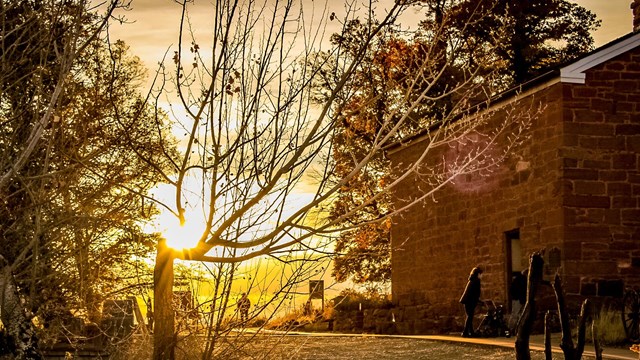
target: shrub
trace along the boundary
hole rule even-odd
[[[362,292],[352,289],[345,289],[337,297],[332,300],[333,307],[338,311],[352,311],[359,310],[361,305],[362,309],[389,309],[393,306],[386,295],[374,291]]]
[[[626,336],[622,322],[620,311],[610,306],[603,306],[595,315],[593,320],[598,334],[598,339],[602,345],[616,345],[624,343],[626,340]],[[587,338],[592,339],[591,327],[588,327]]]
[[[265,328],[269,329],[286,330],[293,330],[300,327],[314,322],[316,316],[312,316],[304,315],[303,309],[298,309],[283,316],[273,319],[266,324]]]
[[[248,321],[247,327],[257,327],[259,328],[264,326],[267,322],[267,321],[266,317],[262,316],[261,317],[249,318]]]

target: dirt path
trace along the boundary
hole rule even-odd
[[[300,335],[277,338],[254,338],[256,354],[247,354],[246,360],[251,358],[267,349],[268,359],[325,360],[348,360],[352,359],[375,360],[409,359],[414,360],[449,360],[456,359],[497,360],[511,360],[515,358],[513,350],[509,349],[469,344],[463,344],[425,340],[398,338],[364,337],[319,337]],[[532,360],[544,360],[544,355],[540,352],[532,352]]]

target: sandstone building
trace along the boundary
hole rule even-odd
[[[482,298],[509,304],[508,288],[512,273],[528,266],[528,253],[546,248],[546,276],[560,271],[568,296],[620,297],[626,287],[640,287],[640,33],[636,32],[614,41],[504,96],[492,105],[488,129],[510,114],[541,109],[522,133],[522,141],[489,176],[467,176],[447,185],[422,203],[394,218],[392,229],[392,284],[393,302],[398,309],[427,309],[433,317],[462,316],[462,309],[458,301],[471,268],[480,264],[484,269]],[[388,149],[392,164],[399,165],[420,155],[429,143],[428,135]],[[430,187],[417,176],[404,181],[393,197],[398,208]],[[419,325],[405,322],[402,332],[422,332]],[[441,153],[435,152],[432,157],[443,158]]]

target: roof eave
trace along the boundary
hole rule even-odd
[[[560,72],[561,82],[566,83],[571,83],[584,84],[586,79],[586,71],[607,61],[620,55],[632,50],[640,45],[640,32],[635,33],[631,33],[604,46],[599,48],[587,55],[576,60],[565,66],[560,68]]]

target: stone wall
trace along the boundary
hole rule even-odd
[[[557,158],[557,150],[561,143],[562,113],[561,109],[562,85],[555,84],[523,99],[516,103],[505,104],[487,125],[477,130],[488,134],[509,116],[516,127],[522,126],[527,113],[537,112],[540,104],[544,106],[521,136],[523,143],[514,150],[501,165],[491,168],[489,173],[457,179],[436,192],[421,204],[395,217],[392,229],[392,288],[394,304],[402,307],[430,303],[444,316],[458,316],[462,311],[458,301],[465,285],[470,270],[478,264],[485,268],[482,297],[505,304],[507,300],[508,277],[505,262],[506,253],[505,232],[519,228],[522,247],[521,265],[526,266],[530,252],[546,247],[559,246],[562,232],[562,210],[560,206],[560,175],[562,162]],[[396,206],[401,206],[430,187],[418,175],[404,182],[394,195]],[[422,153],[426,142],[420,142],[400,149],[391,155],[392,163],[407,162]],[[496,143],[495,153],[500,154],[507,145],[505,136],[501,136]],[[427,162],[443,158],[437,150],[429,155]]]
[[[440,314],[429,304],[420,304],[422,305],[407,306],[400,308],[385,309],[385,308],[344,311],[340,311],[336,312],[333,322],[333,330],[343,332],[363,333],[386,334],[437,334],[455,332],[463,325],[464,320],[464,316],[460,315],[452,316],[445,316]],[[481,316],[479,314],[476,321],[476,325],[480,323]]]
[[[438,315],[453,318],[462,314],[459,299],[471,268],[479,264],[485,269],[482,297],[505,304],[508,299],[507,249],[505,233],[515,229],[519,231],[522,250],[519,265],[526,266],[529,253],[547,248],[547,264],[554,263],[559,267],[547,267],[545,274],[549,279],[557,269],[562,276],[567,294],[585,296],[620,296],[625,286],[640,286],[640,51],[636,49],[586,72],[586,84],[566,84],[550,82],[530,90],[517,101],[495,105],[500,110],[492,115],[489,124],[478,129],[479,135],[488,134],[509,116],[519,120],[542,104],[542,110],[522,135],[523,143],[511,151],[503,163],[484,174],[472,174],[457,178],[413,207],[394,218],[392,229],[392,281],[393,303],[399,310],[429,304]],[[430,150],[422,169],[404,180],[393,196],[396,208],[400,208],[432,189],[428,174],[438,169],[445,169],[451,151],[461,151],[467,145],[454,143]],[[415,141],[391,151],[390,158],[401,170],[424,153],[427,141]],[[499,137],[494,150],[498,155],[506,143],[505,137]],[[553,309],[555,304],[551,301],[541,306]],[[542,296],[553,298],[548,288]],[[550,252],[557,261],[550,261]]]
[[[633,0],[631,4],[630,5],[631,10],[632,8],[633,16],[633,30],[636,32],[640,31],[640,0]]]
[[[585,84],[563,84],[564,109],[563,146],[558,154],[563,158],[563,176],[562,181],[564,214],[566,225],[564,232],[564,276],[567,292],[590,296],[620,296],[625,286],[640,286],[640,63],[640,50],[636,49],[587,71]]]

